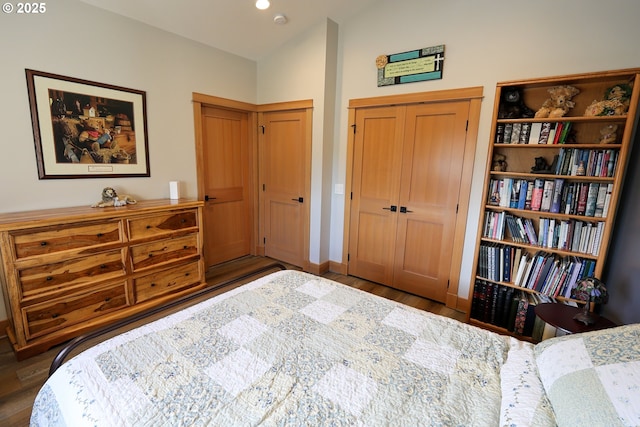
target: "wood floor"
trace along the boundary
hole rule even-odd
[[[14,426],[19,427],[28,426],[33,402],[38,391],[46,379],[51,362],[60,349],[60,345],[47,352],[20,362],[16,361],[7,338],[3,336],[0,340],[0,426]],[[439,303],[361,279],[329,272],[323,275],[323,277],[393,300],[427,311],[456,319],[465,322],[466,314],[450,309]],[[266,258],[249,256],[216,267],[207,272],[207,282],[213,286],[218,286],[235,277],[240,276],[255,268],[265,266],[274,261]],[[248,278],[232,285],[220,286],[207,297],[230,290],[252,279]]]

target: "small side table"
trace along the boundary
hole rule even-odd
[[[577,333],[586,332],[614,327],[619,326],[610,320],[602,316],[595,315],[597,319],[595,324],[587,325],[572,318],[583,309],[579,307],[575,307],[560,303],[542,303],[535,306],[535,314],[545,322],[568,333]]]

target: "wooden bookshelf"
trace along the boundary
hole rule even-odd
[[[636,123],[640,84],[635,84],[640,74],[640,68],[504,82],[497,84],[483,192],[484,196],[483,212],[479,221],[473,272],[469,297],[472,302],[468,320],[472,324],[535,342],[535,337],[523,335],[524,312],[543,302],[572,302],[571,290],[580,278],[590,276],[601,278],[608,250]],[[519,91],[526,106],[535,113],[549,96],[548,88],[569,84],[580,91],[571,100],[576,105],[561,117],[505,117],[499,103],[503,92],[515,88]],[[603,116],[584,115],[592,101],[604,99],[609,88],[632,84],[626,113]],[[551,197],[550,201],[542,200],[541,207],[522,188],[541,187],[542,197]],[[540,128],[559,128],[557,137],[538,144]],[[493,168],[493,158],[499,156],[506,162],[506,169]],[[615,128],[615,140],[602,143],[602,135]],[[542,171],[536,169],[538,158],[543,158],[546,164]],[[517,139],[510,138],[514,128],[521,133]],[[513,302],[513,298],[526,299],[526,303]]]

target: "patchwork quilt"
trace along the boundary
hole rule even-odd
[[[555,425],[555,420],[536,371],[533,346],[447,318],[414,309],[323,278],[296,271],[280,271],[169,316],[106,341],[69,360],[50,377],[35,399],[31,421],[33,426],[314,426],[452,426]]]

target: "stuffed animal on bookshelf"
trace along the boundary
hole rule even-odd
[[[542,174],[551,173],[551,169],[548,163],[544,157],[537,157],[536,156],[534,165],[531,169],[531,173],[537,173]]]
[[[499,108],[498,113],[498,118],[503,119],[530,118],[534,117],[534,111],[527,107],[524,102],[521,91],[518,87],[504,87],[501,91]]]
[[[600,129],[600,134],[599,143],[606,144],[615,143],[617,138],[617,132],[618,126],[615,124],[609,124]]]
[[[498,153],[494,153],[496,154],[493,154],[492,163],[492,171],[506,172],[507,168],[506,156],[503,155]]]
[[[541,107],[535,114],[535,118],[547,118],[562,117],[566,115],[570,109],[574,107],[575,103],[571,99],[579,93],[578,89],[572,86],[566,85],[560,85],[562,86],[557,86],[547,89],[550,96],[547,100],[545,100]]]
[[[595,100],[586,108],[584,115],[590,116],[625,115],[629,109],[630,99],[632,92],[632,84],[619,84],[607,89],[603,100],[599,101]]]

